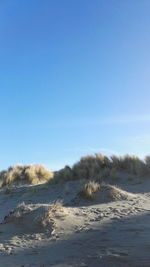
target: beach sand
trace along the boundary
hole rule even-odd
[[[89,199],[79,197],[79,193],[81,188],[81,183],[77,181],[53,185],[44,184],[31,186],[29,185],[0,189],[0,267],[8,266],[13,267],[44,267],[53,266],[57,267],[84,266],[94,267],[105,266],[150,266],[150,180],[144,179],[139,183],[134,183],[134,181],[120,182],[119,187],[130,197],[113,201],[104,197],[102,202],[101,198]]]

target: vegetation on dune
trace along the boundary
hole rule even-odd
[[[89,181],[89,182],[85,184],[83,189],[80,193],[80,195],[85,197],[89,199],[92,199],[95,192],[97,192],[100,188],[100,184],[99,184],[94,181]]]
[[[103,183],[101,184],[97,183],[94,181],[89,181],[84,185],[82,190],[80,191],[78,195],[81,197],[91,200],[92,200],[96,199],[100,201],[110,201],[125,200],[134,196],[134,195],[123,190],[118,187]]]
[[[124,172],[130,175],[130,176],[134,175],[138,177],[150,176],[150,156],[146,156],[144,161],[138,158],[138,157],[133,155],[117,156],[113,155],[110,157],[105,156],[101,154],[97,154],[93,155],[89,155],[81,158],[79,162],[75,163],[72,167],[67,166],[60,170],[55,172],[54,175],[54,179],[51,181],[54,183],[62,182],[72,180],[83,179],[92,180],[90,179],[100,182],[106,180],[107,178],[111,178],[112,180],[117,181],[119,172]]]
[[[33,165],[17,165],[13,167],[9,167],[7,170],[0,172],[0,178],[2,187],[3,186],[7,186],[14,183],[25,183],[27,182],[31,184],[37,184],[44,181],[48,181],[49,179],[53,177],[53,173],[48,170],[41,165],[37,164]]]
[[[109,158],[101,154],[96,154],[93,156],[86,156],[81,158],[79,162],[75,163],[72,168],[68,166],[66,166],[62,169],[54,173],[54,177],[53,182],[57,183],[57,182],[73,180],[88,179],[96,179],[100,180],[102,177],[106,177],[108,176],[110,172],[110,167],[111,169]]]
[[[96,154],[94,155],[90,155],[83,157],[76,163],[72,167],[66,166],[62,169],[58,170],[53,173],[46,169],[41,165],[36,164],[34,165],[18,165],[11,167],[4,171],[0,171],[0,182],[2,186],[6,186],[15,183],[23,183],[27,182],[31,184],[36,184],[41,182],[46,181],[50,184],[62,183],[66,181],[81,180],[94,180],[97,182],[107,181],[105,180],[110,179],[115,182],[119,179],[120,173],[126,173],[128,177],[128,180],[133,180],[134,176],[141,178],[145,176],[150,176],[150,156],[146,156],[144,160],[139,159],[138,157],[133,155],[117,156],[113,155],[110,157],[100,154]]]

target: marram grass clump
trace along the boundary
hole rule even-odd
[[[41,165],[36,164],[34,165],[17,165],[13,167],[8,168],[8,170],[2,171],[0,173],[0,185],[5,186],[18,182],[22,183],[27,182],[31,184],[35,184],[46,181],[50,184],[65,183],[63,182],[78,180],[86,180],[88,181],[93,180],[100,183],[104,181],[105,182],[110,182],[110,180],[114,182],[118,181],[123,173],[128,176],[126,177],[132,176],[136,178],[150,177],[150,156],[146,156],[144,160],[142,160],[136,156],[132,155],[117,156],[113,155],[108,157],[99,153],[92,155],[88,155],[83,157],[76,163],[72,167],[66,166],[58,171],[52,172],[46,169]]]
[[[0,172],[1,187],[2,186],[6,186],[14,184],[22,184],[26,183],[33,184],[37,184],[43,182],[45,182],[52,178],[53,178],[53,173],[51,172],[41,165],[37,164],[32,164],[34,165],[17,165],[13,167],[9,167],[7,170]]]
[[[110,180],[117,181],[119,178],[119,174],[124,173],[128,175],[126,176],[133,175],[136,177],[142,178],[146,176],[149,177],[150,175],[150,156],[146,156],[144,160],[142,160],[136,156],[132,155],[117,156],[113,155],[109,157],[98,153],[94,155],[90,155],[82,157],[79,161],[72,166],[73,167],[66,166],[62,169],[54,173],[54,179],[50,182],[56,183],[60,183],[68,181],[79,180],[83,179],[88,180],[94,180],[97,182],[109,181]]]
[[[89,181],[89,182],[85,184],[83,190],[79,193],[80,195],[85,197],[89,199],[93,199],[93,197],[94,193],[98,191],[100,188],[100,184],[99,184],[94,181]]]
[[[99,184],[93,181],[89,181],[89,182],[85,184],[81,191],[78,193],[79,197],[86,199],[93,200],[100,202],[107,202],[112,201],[125,200],[132,199],[137,196],[135,195],[125,191],[118,187],[103,183],[101,184]]]

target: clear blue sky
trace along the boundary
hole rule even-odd
[[[0,0],[0,7],[0,169],[19,163],[41,163],[52,169],[57,169],[67,164],[72,164],[83,155],[100,152],[108,155],[114,153],[122,154],[130,153],[142,156],[150,153],[150,0],[144,0],[59,0]]]

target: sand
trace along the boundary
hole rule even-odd
[[[51,185],[41,185],[29,186],[29,185],[11,188],[7,190],[3,188],[0,189],[0,267],[8,266],[13,267],[44,267],[53,266],[57,267],[84,266],[94,267],[105,266],[150,266],[150,180],[146,179],[139,183],[127,181],[122,181],[119,185],[126,197],[113,200],[105,195],[101,198],[98,194],[93,201],[78,197],[81,189],[81,185],[79,181],[67,182],[63,184]],[[58,199],[61,204],[57,203]]]

